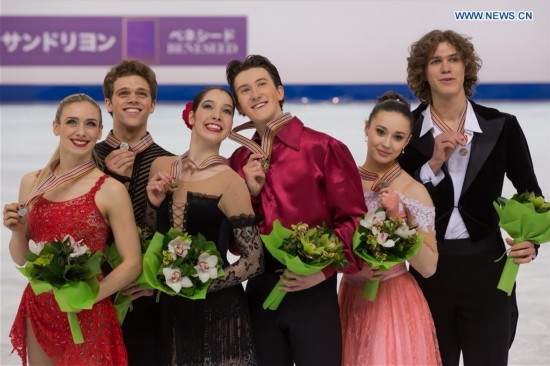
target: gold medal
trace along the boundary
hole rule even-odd
[[[465,147],[461,147],[459,150],[459,155],[463,157],[467,155],[468,153],[468,149]]]

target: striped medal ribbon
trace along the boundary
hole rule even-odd
[[[21,218],[27,214],[27,207],[34,203],[43,195],[48,192],[57,188],[65,183],[78,178],[86,174],[95,168],[97,164],[91,159],[56,177],[53,173],[61,161],[58,159],[51,163],[50,167],[51,173],[45,178],[33,189],[31,193],[26,196],[18,210],[18,214]]]
[[[175,179],[179,178],[182,172],[187,169],[191,169],[191,174],[193,174],[195,170],[203,170],[211,166],[223,164],[226,165],[230,165],[226,158],[219,155],[213,155],[208,157],[204,160],[198,165],[194,162],[188,157],[189,153],[187,151],[172,162],[171,167],[171,175],[173,180],[168,189],[167,193],[173,193],[178,187]]]
[[[270,158],[274,138],[277,134],[293,117],[288,111],[266,124],[265,131],[261,141],[261,146],[254,141],[238,134],[238,132],[248,129],[253,129],[255,128],[252,122],[247,122],[233,129],[228,138],[246,147],[254,153],[260,154],[264,156],[261,162],[262,167],[264,171],[269,168]]]
[[[129,150],[137,154],[141,153],[154,143],[153,138],[148,131],[145,136],[135,143],[130,146],[127,142],[122,141],[115,137],[112,130],[111,130],[108,135],[105,141],[107,145],[113,148],[119,148],[125,150]]]
[[[388,187],[391,182],[399,176],[402,171],[400,166],[397,162],[381,176],[376,173],[367,170],[362,167],[358,167],[359,174],[361,179],[374,182],[371,188],[372,191],[377,192],[386,187]]]
[[[436,110],[432,103],[430,109],[431,118],[433,123],[440,131],[444,132],[453,131],[444,120],[440,113]],[[467,103],[462,113],[457,131],[464,136],[466,143],[468,140],[468,136],[464,133],[465,127],[466,116],[467,108],[468,104]],[[459,150],[460,156],[465,156],[469,153],[466,147],[462,146]]]

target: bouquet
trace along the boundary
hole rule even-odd
[[[62,312],[66,312],[74,343],[79,344],[84,341],[76,313],[81,310],[92,308],[99,291],[99,283],[97,276],[102,274],[101,269],[102,252],[90,253],[89,248],[69,235],[66,235],[62,241],[56,240],[49,242],[39,242],[29,241],[29,252],[25,255],[27,262],[25,266],[17,269],[28,278],[34,293],[38,295],[51,290]]]
[[[353,249],[356,254],[371,266],[383,270],[387,270],[399,263],[401,263],[414,256],[418,253],[423,241],[422,235],[417,232],[415,228],[410,227],[405,220],[400,217],[387,217],[387,213],[382,207],[374,212],[369,211],[361,218],[359,226],[353,237]],[[363,291],[363,295],[370,301],[375,301],[379,283],[379,279],[375,279],[366,281]]]
[[[113,304],[120,324],[122,324],[128,311],[132,309],[132,302],[130,296],[124,295],[119,291],[116,295]],[[105,248],[105,258],[107,262],[114,270],[121,262],[120,254],[119,254],[115,243],[112,243]],[[137,226],[137,229],[140,240],[140,244],[142,256],[143,256],[147,249],[150,241],[148,239],[150,235],[149,227],[141,227]],[[142,275],[141,275],[134,281],[142,287],[147,288],[147,284]]]
[[[300,275],[310,275],[318,272],[329,265],[333,265],[337,267],[346,267],[347,263],[343,250],[343,246],[339,238],[332,233],[326,224],[319,226],[310,229],[308,225],[303,223],[299,223],[295,225],[291,225],[292,231],[282,227],[279,221],[275,219],[271,234],[261,236],[265,246],[273,256],[275,258],[293,272]],[[283,282],[279,281],[263,303],[263,309],[276,310],[287,292],[278,289]]]
[[[171,295],[177,295],[191,299],[204,299],[208,288],[213,279],[224,276],[224,272],[221,266],[222,262],[221,256],[214,243],[206,240],[202,234],[192,236],[187,233],[182,233],[173,228],[165,235],[155,233],[144,256],[142,277],[150,287]]]
[[[511,199],[507,199],[500,197],[493,204],[499,217],[499,226],[503,229],[513,238],[515,243],[529,241],[540,244],[550,241],[550,202],[545,202],[543,196],[537,196],[533,192],[529,193],[514,194]],[[514,262],[513,258],[508,257],[505,263],[497,288],[505,292],[510,295],[512,291],[519,268],[518,264]]]

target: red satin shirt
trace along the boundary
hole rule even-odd
[[[291,224],[303,222],[311,226],[320,225],[325,221],[343,241],[345,253],[349,263],[349,267],[341,271],[347,273],[356,273],[358,260],[353,254],[351,246],[352,237],[357,227],[358,218],[367,210],[361,183],[357,168],[349,149],[341,142],[326,134],[305,127],[297,117],[293,117],[274,139],[270,163],[263,188],[259,196],[251,199],[256,215],[260,219],[259,228],[261,234],[270,234],[274,220],[278,219],[284,227],[290,228]],[[244,177],[243,167],[252,153],[246,147],[239,147],[230,158],[231,167]],[[266,273],[284,267],[267,252],[266,257]],[[327,278],[335,272],[330,266],[323,271]],[[252,138],[259,143],[259,136],[256,132]]]

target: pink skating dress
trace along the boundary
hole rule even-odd
[[[361,294],[366,278],[359,275],[344,275],[339,290],[343,343],[343,365],[350,366],[366,365],[371,366],[394,365],[442,365],[433,320],[427,303],[417,283],[407,270],[404,262],[393,267],[384,274],[379,285],[376,301],[369,301]],[[401,199],[416,219],[413,224],[418,225],[424,230],[433,225],[435,213],[433,208],[427,207],[416,201],[408,199],[400,194]],[[365,192],[365,199],[369,210],[375,210],[381,206],[377,193]]]
[[[110,297],[95,304],[92,309],[80,311],[77,315],[84,339],[82,344],[74,345],[66,314],[61,311],[51,291],[37,296],[28,284],[24,292],[10,335],[13,346],[21,358],[24,366],[27,364],[26,323],[28,319],[39,343],[50,359],[57,365],[127,365],[127,356],[120,327]],[[108,176],[103,174],[89,192],[79,197],[67,201],[57,202],[50,201],[42,197],[38,200],[29,214],[29,222],[31,237],[35,242],[61,240],[68,234],[76,240],[81,240],[93,252],[104,249],[109,233],[109,229],[95,203],[95,195]]]

